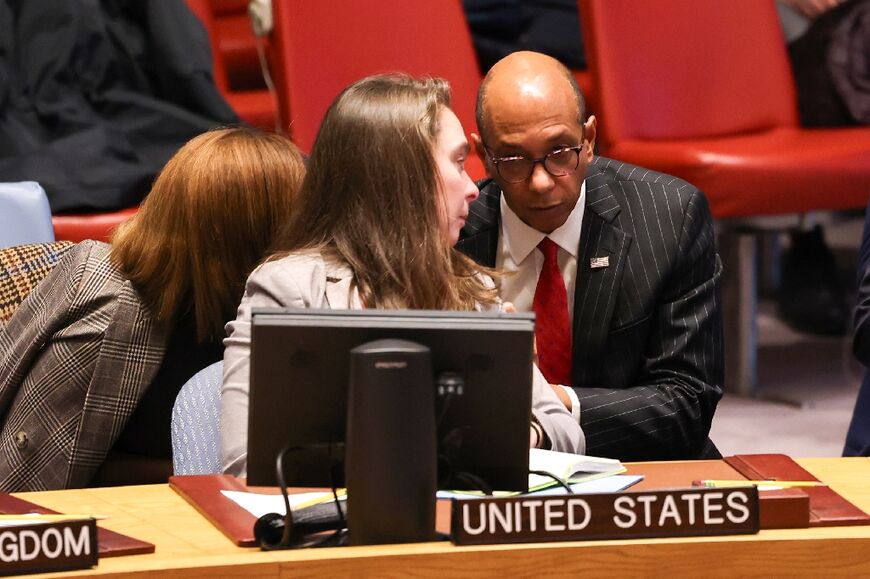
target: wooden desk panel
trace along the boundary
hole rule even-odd
[[[600,541],[458,548],[448,543],[439,543],[266,552],[236,547],[166,485],[139,486],[21,494],[17,495],[62,512],[92,512],[110,516],[99,524],[157,545],[155,554],[104,559],[96,569],[62,574],[68,576],[201,578],[206,577],[331,577],[409,574],[420,577],[489,577],[499,575],[539,575],[551,573],[591,576],[667,575],[716,577],[789,575],[822,576],[870,576],[870,526],[836,527],[763,531],[755,536],[702,537],[621,541]],[[870,458],[847,458],[843,459],[799,459],[799,463],[859,507],[870,512]]]

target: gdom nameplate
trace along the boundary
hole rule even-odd
[[[0,526],[0,575],[7,575],[90,568],[98,563],[97,527],[94,519],[75,520],[40,523],[23,522],[12,526]]]
[[[451,537],[454,544],[461,545],[655,537],[671,537],[703,535],[751,534],[759,531],[759,514],[758,491],[756,487],[706,489],[694,488],[598,494],[545,496],[528,495],[503,498],[452,499]]]

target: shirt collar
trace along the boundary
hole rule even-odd
[[[502,220],[502,237],[504,245],[509,252],[514,263],[518,264],[525,260],[541,241],[546,236],[576,259],[578,255],[582,221],[585,209],[586,180],[582,184],[577,203],[563,225],[547,235],[531,227],[522,221],[507,204],[503,192],[500,201]]]

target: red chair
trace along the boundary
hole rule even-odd
[[[577,70],[575,69],[571,71],[584,97],[587,111],[597,115],[597,107],[595,91],[595,84],[592,79],[591,74],[588,70]]]
[[[677,175],[704,189],[716,217],[749,216],[864,207],[870,185],[870,129],[803,129],[798,126],[795,89],[774,3],[754,0],[709,3],[689,0],[580,0],[590,70],[597,83],[599,107],[608,142],[601,144],[613,157]]]
[[[222,50],[217,19],[209,0],[186,0],[188,6],[203,24],[207,32],[212,51],[214,80],[217,87],[228,103],[244,122],[268,131],[275,131],[277,107],[272,94],[267,89],[236,90],[231,86],[227,63],[225,63],[226,53]],[[259,63],[256,59],[256,44],[254,44],[254,61],[250,62],[250,58],[239,56],[243,52],[247,54],[246,49],[241,49],[230,41],[230,46],[236,46],[229,53],[235,67],[243,66],[254,69],[249,74],[256,76],[261,74]],[[225,36],[228,30],[233,30],[244,38],[254,38],[246,10],[243,15],[234,15],[230,25],[223,27]]]
[[[213,17],[216,44],[215,48],[225,66],[230,87],[234,90],[261,90],[266,88],[264,82],[257,52],[257,40],[253,32],[248,11],[249,0],[208,0]]]
[[[742,217],[864,207],[870,190],[870,128],[809,130],[799,127],[793,79],[774,3],[760,0],[734,0],[727,2],[701,2],[690,0],[579,0],[588,60],[595,86],[604,141],[599,145],[609,156],[681,177],[705,191],[715,217]],[[738,294],[736,315],[726,316],[726,335],[738,336],[728,347],[728,369],[738,390],[747,394],[755,388],[755,313],[754,242],[743,237],[730,249],[741,266],[730,270],[726,263],[726,304]]]
[[[138,207],[134,207],[110,212],[83,214],[64,214],[51,216],[56,240],[78,242],[89,239],[108,242],[114,229],[128,218],[136,214]]]
[[[370,74],[399,71],[417,76],[428,75],[443,77],[452,84],[454,110],[467,132],[476,131],[474,116],[476,93],[481,78],[460,0],[429,2],[410,2],[406,0],[380,0],[376,2],[339,2],[335,0],[273,0],[274,30],[271,37],[270,54],[274,78],[279,97],[280,117],[298,146],[305,151],[309,151],[322,118],[328,106],[345,86]],[[470,157],[467,169],[474,179],[485,176],[482,164],[476,157]]]

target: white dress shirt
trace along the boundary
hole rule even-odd
[[[508,274],[499,280],[501,298],[514,304],[518,311],[532,311],[535,291],[544,260],[543,254],[537,247],[544,237],[549,237],[558,247],[557,259],[565,284],[567,295],[569,321],[573,329],[573,315],[574,299],[577,277],[577,264],[582,223],[585,207],[586,184],[584,180],[576,205],[563,225],[546,235],[524,223],[508,206],[503,195],[500,201],[502,219],[495,266]],[[572,413],[579,422],[580,410],[579,401],[573,389],[564,384],[565,389],[572,402]]]

